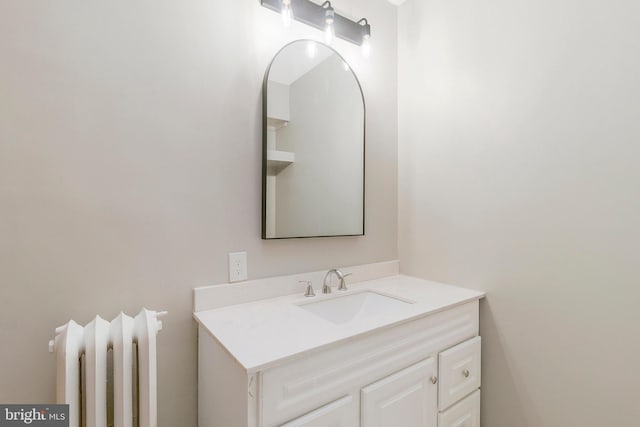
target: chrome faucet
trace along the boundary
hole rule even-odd
[[[339,291],[344,291],[348,290],[346,286],[345,278],[351,275],[351,273],[347,274],[344,274],[340,271],[336,269],[330,269],[325,275],[322,290],[322,294],[327,294],[332,292],[330,284],[330,278],[331,274],[335,274],[340,280],[340,284],[338,288]]]

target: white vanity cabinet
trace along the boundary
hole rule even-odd
[[[199,330],[199,427],[299,427],[479,427],[480,377],[480,353],[481,341],[479,336],[478,303],[477,299],[443,308],[434,312],[345,339],[258,367],[247,369],[211,334],[200,324]]]

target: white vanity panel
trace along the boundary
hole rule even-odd
[[[357,426],[359,422],[357,400],[353,395],[348,395],[339,399],[291,421],[281,425],[281,427],[350,427]]]
[[[424,427],[436,427],[437,417],[437,389],[434,385],[437,373],[436,359],[431,357],[363,388],[361,394],[361,427],[380,427],[401,426]]]

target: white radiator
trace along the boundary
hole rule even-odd
[[[84,327],[71,320],[66,324],[57,328],[55,339],[49,342],[49,350],[56,353],[57,377],[56,403],[69,404],[69,427],[107,427],[107,419],[113,418],[113,427],[157,427],[157,417],[156,335],[162,328],[162,322],[157,319],[167,313],[151,311],[143,308],[135,318],[120,313],[111,323],[98,316]],[[108,368],[108,349],[112,350],[112,370]],[[113,387],[113,396],[108,391],[108,385]],[[113,403],[112,414],[106,409]]]

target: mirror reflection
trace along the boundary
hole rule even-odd
[[[317,42],[301,40],[291,43],[278,52],[267,71],[263,91],[263,196],[262,235],[263,239],[354,235],[364,235],[364,132],[365,112],[363,95],[357,77],[340,55],[328,46]]]

